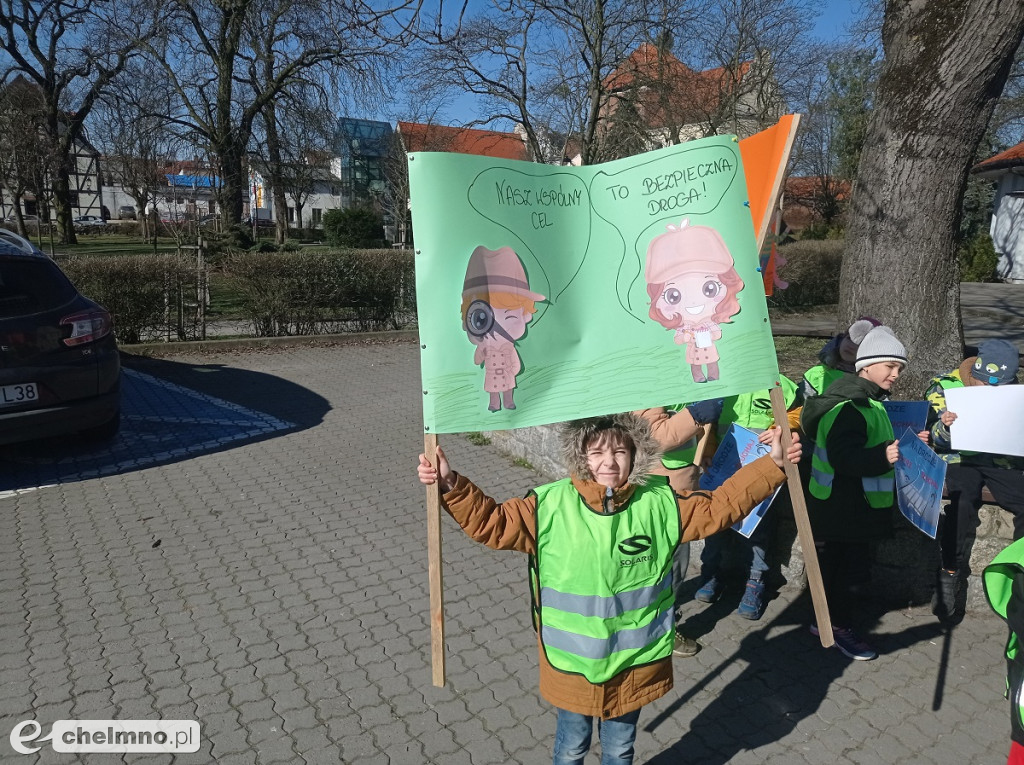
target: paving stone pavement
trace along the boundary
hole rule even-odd
[[[448,684],[436,689],[430,683],[424,494],[413,473],[422,442],[416,345],[381,344],[128,360],[128,367],[235,406],[291,429],[260,428],[214,446],[93,472],[63,472],[54,484],[31,491],[23,475],[16,491],[0,498],[0,761],[4,763],[383,763],[549,763],[555,715],[537,694],[535,642],[530,626],[524,557],[474,545],[444,518]],[[687,608],[687,627],[706,646],[695,658],[677,661],[677,688],[642,712],[637,763],[791,763],[994,764],[1005,761],[1009,731],[1000,657],[1006,629],[994,615],[978,610],[947,635],[922,606],[881,612],[868,629],[882,656],[875,662],[853,662],[820,647],[805,629],[810,610],[806,597],[785,588],[758,623],[732,616],[740,593],[729,593],[715,605]],[[44,736],[61,719],[194,719],[202,725],[199,753],[171,755],[59,754],[44,741],[38,754],[18,755],[7,736],[21,720],[37,720]],[[454,465],[500,498],[521,494],[543,479],[497,453],[455,435],[441,438]],[[181,426],[163,396],[152,396],[150,420],[172,431]],[[2,469],[24,473],[25,449],[0,450]],[[57,457],[70,445],[50,444]]]

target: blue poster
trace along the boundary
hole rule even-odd
[[[926,401],[882,401],[892,424],[894,434],[900,434],[908,428],[915,433],[925,430],[930,404]]]
[[[922,442],[910,428],[906,428],[898,441],[899,459],[895,465],[897,501],[900,511],[913,525],[932,538],[936,536],[946,470],[946,464],[929,446]]]
[[[711,466],[701,476],[699,484],[701,489],[713,490],[718,488],[742,466],[770,453],[770,446],[759,442],[757,433],[733,423],[716,450]],[[775,493],[755,507],[752,512],[741,521],[731,527],[748,539],[754,531],[778,493],[778,488]]]

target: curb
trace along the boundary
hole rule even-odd
[[[123,354],[145,357],[159,357],[198,352],[218,352],[236,350],[253,350],[283,347],[322,346],[411,342],[418,342],[419,336],[417,330],[397,330],[382,332],[361,332],[296,336],[239,338],[147,343],[119,345],[119,350]]]

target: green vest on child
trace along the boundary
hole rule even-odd
[[[675,495],[664,477],[650,477],[646,486],[637,487],[625,507],[607,516],[589,509],[568,478],[536,488],[537,552],[530,558],[533,616],[548,663],[560,671],[581,674],[593,685],[605,682],[624,670],[670,657],[674,641],[674,602],[671,567],[673,553],[681,538],[679,511]]]
[[[864,417],[867,427],[866,449],[895,439],[892,426],[883,404],[871,399],[866,407],[851,401],[840,402],[823,416],[818,426],[815,446],[812,457],[812,466],[809,490],[814,497],[824,500],[830,498],[835,471],[829,462],[826,445],[828,433],[842,408],[848,405],[854,406]],[[870,507],[875,508],[891,507],[894,501],[895,471],[891,469],[880,476],[864,476],[861,480],[865,496]]]

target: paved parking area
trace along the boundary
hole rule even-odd
[[[140,394],[116,447],[97,457],[62,445],[0,452],[0,762],[171,762],[171,755],[59,754],[43,741],[38,754],[16,755],[7,736],[20,721],[37,720],[44,734],[63,719],[193,719],[201,723],[201,750],[172,758],[180,763],[549,763],[555,716],[536,693],[535,642],[530,628],[524,558],[475,546],[444,518],[449,678],[444,689],[431,687],[423,493],[412,472],[422,443],[415,344],[280,349],[129,362],[128,386]],[[732,617],[739,593],[692,612],[688,625],[707,647],[693,659],[677,661],[677,689],[643,711],[638,763],[956,763],[1004,763],[1009,731],[1000,657],[1005,627],[991,614],[978,611],[950,634],[942,633],[924,608],[881,612],[870,630],[882,655],[876,662],[855,663],[817,645],[804,628],[810,611],[806,599],[785,591],[759,623]],[[454,465],[497,496],[521,495],[542,479],[484,446],[447,436],[442,441]]]

